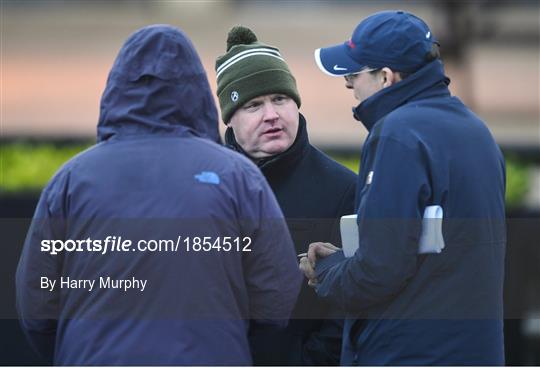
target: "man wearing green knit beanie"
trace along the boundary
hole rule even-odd
[[[216,59],[217,92],[223,121],[227,126],[225,138],[227,146],[246,156],[256,163],[268,181],[286,218],[298,254],[307,252],[310,243],[318,241],[340,244],[339,221],[341,216],[353,213],[356,187],[356,175],[330,158],[310,144],[306,128],[306,120],[299,110],[301,103],[295,80],[287,64],[278,49],[258,41],[254,33],[248,28],[237,26],[229,32],[225,54]],[[330,318],[336,313],[318,299],[314,291],[305,284],[299,294],[296,306],[288,326],[285,330],[266,330],[255,321],[251,321],[249,338],[254,365],[338,365],[341,347],[342,321]]]

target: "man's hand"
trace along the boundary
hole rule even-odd
[[[300,270],[304,272],[304,274],[308,280],[308,285],[314,287],[317,283],[316,275],[314,270],[316,263],[318,259],[324,258],[336,252],[339,248],[329,243],[316,242],[309,245],[307,256],[301,258],[299,265]]]

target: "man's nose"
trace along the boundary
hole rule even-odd
[[[279,115],[276,110],[275,106],[271,103],[265,103],[264,106],[264,112],[263,117],[264,121],[268,121],[272,122],[278,119]]]
[[[345,87],[348,89],[354,89],[352,81],[348,80],[345,80]]]

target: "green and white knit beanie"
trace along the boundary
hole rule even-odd
[[[228,123],[234,112],[244,104],[253,98],[263,95],[280,93],[288,96],[294,100],[300,108],[301,102],[295,80],[277,48],[265,44],[258,41],[256,35],[248,28],[241,26],[235,26],[228,33],[226,54],[217,58],[215,67],[217,76],[217,93],[221,109],[222,120]]]

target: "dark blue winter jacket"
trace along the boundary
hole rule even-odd
[[[240,155],[218,145],[218,117],[204,69],[192,44],[182,32],[170,26],[157,25],[143,28],[132,35],[122,48],[110,73],[102,100],[98,130],[98,144],[77,156],[62,167],[43,191],[23,249],[16,276],[17,304],[23,329],[36,349],[60,365],[243,365],[251,363],[247,334],[249,318],[268,324],[280,324],[290,316],[301,282],[293,245],[281,212],[269,186],[255,165]],[[108,238],[133,242],[126,250],[108,247],[105,253],[83,244],[81,250],[53,252],[42,244],[43,240],[104,240]],[[43,278],[56,281],[56,288],[43,288]],[[61,281],[76,281],[77,289],[68,283],[60,287]],[[82,280],[95,280],[93,290]],[[143,290],[134,280],[147,280]]]
[[[450,95],[441,61],[433,61],[402,81],[371,96],[355,109],[355,116],[370,130],[362,152],[357,201],[359,248],[353,257],[345,259],[341,251],[318,262],[316,269],[318,280],[317,293],[347,310],[349,319],[346,323],[342,364],[393,365],[495,365],[504,364],[503,345],[502,302],[503,269],[505,249],[505,166],[502,154],[484,123],[458,99]],[[418,247],[424,209],[432,204],[443,207],[443,234],[445,246],[441,253],[418,255]]]

